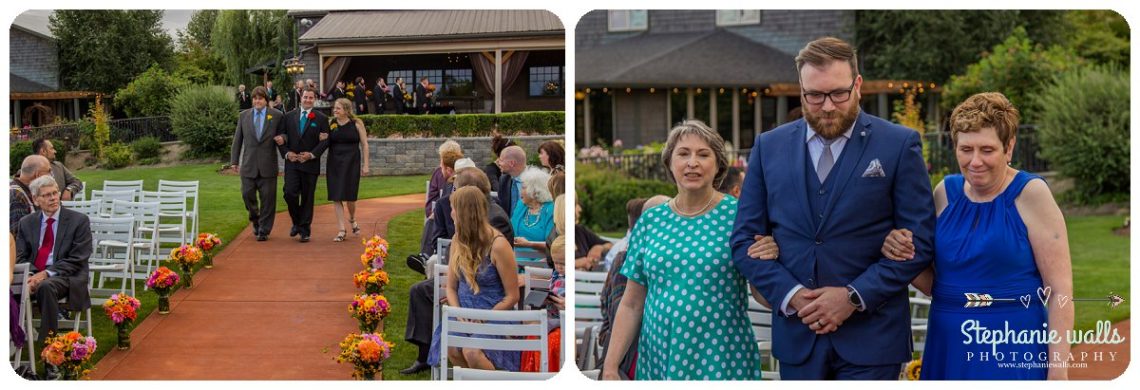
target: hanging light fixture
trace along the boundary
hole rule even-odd
[[[283,63],[285,70],[288,75],[295,75],[303,73],[305,72],[304,64],[297,56],[292,58],[286,59]]]

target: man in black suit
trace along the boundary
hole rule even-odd
[[[88,262],[92,252],[92,235],[88,217],[81,213],[61,208],[59,186],[51,176],[41,176],[30,183],[31,193],[39,210],[20,218],[16,242],[16,263],[29,263],[34,274],[26,280],[42,316],[39,336],[41,341],[58,330],[59,298],[67,298],[67,310],[82,311],[90,307],[88,284],[89,273]]]
[[[241,189],[243,200],[253,226],[253,233],[259,241],[266,241],[271,231],[276,211],[276,199],[275,195],[278,172],[278,162],[273,137],[280,132],[285,120],[281,112],[267,106],[269,101],[266,88],[258,86],[252,93],[253,108],[242,112],[239,117],[234,136],[230,164],[241,177]]]
[[[303,80],[297,80],[295,83],[295,87],[289,94],[288,100],[286,103],[286,112],[292,111],[296,109],[300,106],[303,90],[305,85]]]
[[[497,188],[498,203],[506,212],[510,216],[513,208],[520,198],[522,182],[517,178],[526,168],[526,153],[520,146],[511,146],[504,149],[497,162],[502,172]]]
[[[300,242],[310,241],[315,190],[320,171],[320,157],[328,147],[327,135],[329,131],[329,120],[327,116],[313,108],[317,93],[315,89],[303,88],[300,100],[300,108],[287,113],[282,132],[275,137],[279,152],[285,159],[284,176],[284,197],[293,226],[290,231],[290,237],[300,235]]]
[[[238,86],[238,91],[235,96],[235,99],[239,105],[239,110],[244,110],[248,109],[252,107],[252,103],[251,98],[249,94],[246,90],[246,85],[242,84]]]
[[[354,82],[354,93],[353,97],[355,108],[355,114],[358,115],[368,114],[367,107],[367,103],[368,99],[367,94],[368,89],[363,77],[358,76]]]
[[[385,112],[385,104],[387,104],[389,89],[383,77],[377,78],[376,84],[373,88],[372,99],[376,107],[375,113],[383,115]]]
[[[347,95],[345,88],[345,83],[342,81],[337,81],[334,89],[330,91],[328,95],[329,97],[329,101],[335,102],[335,100],[346,97]]]
[[[422,114],[429,114],[430,112],[432,92],[428,90],[429,84],[427,77],[423,77],[415,87],[414,96],[417,113]]]

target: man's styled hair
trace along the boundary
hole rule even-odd
[[[258,86],[253,89],[251,95],[251,99],[257,98],[259,97],[265,100],[268,100],[268,90],[263,86]]]
[[[847,61],[850,67],[853,77],[859,75],[856,49],[845,41],[834,37],[823,37],[808,43],[803,49],[801,49],[795,59],[797,74],[798,75],[806,63],[817,67],[823,66],[833,61]]]
[[[46,144],[49,140],[45,138],[39,138],[33,141],[32,146],[33,154],[40,154],[46,146]]]

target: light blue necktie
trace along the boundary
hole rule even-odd
[[[307,117],[308,111],[304,109],[301,113],[300,124],[300,135],[303,135],[306,129],[308,119]]]
[[[262,119],[264,114],[264,110],[257,110],[255,117],[255,123],[256,135],[259,141],[262,137],[263,131],[263,121]]]

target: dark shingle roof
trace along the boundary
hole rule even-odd
[[[10,92],[15,93],[26,93],[49,92],[57,91],[54,88],[25,78],[14,74],[10,73]]]
[[[666,87],[755,86],[774,83],[797,82],[793,57],[776,49],[722,29],[709,32],[661,34],[645,34],[576,52],[576,83],[580,86],[639,87]]]
[[[357,42],[485,37],[505,37],[523,35],[551,35],[564,34],[564,28],[559,18],[551,12],[542,10],[424,10],[420,11],[357,11],[331,12],[299,38],[299,42],[305,44],[335,42]]]

